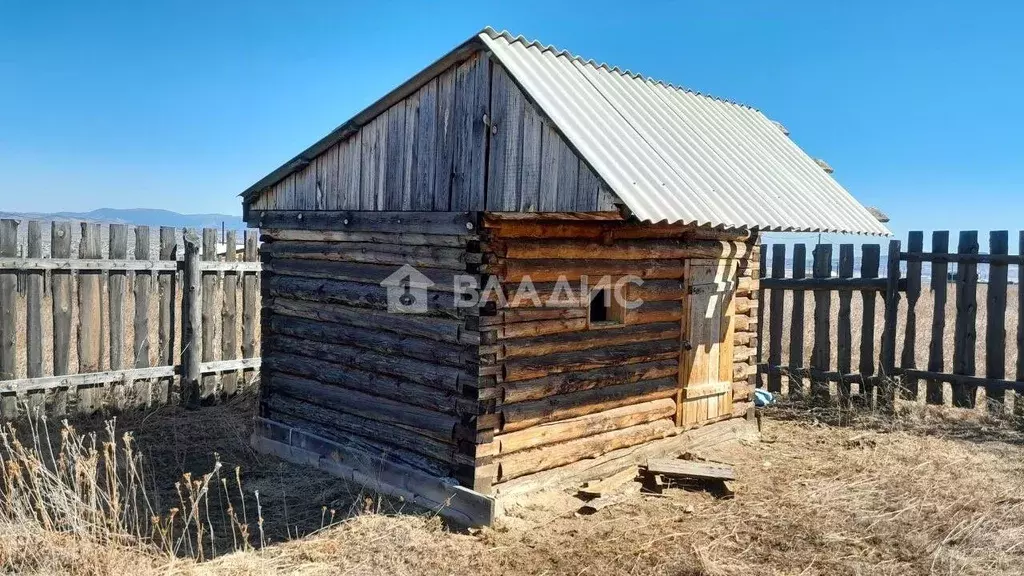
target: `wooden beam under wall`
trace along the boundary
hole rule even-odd
[[[397,212],[375,211],[324,211],[252,210],[247,224],[253,227],[266,228],[363,232],[431,234],[440,235],[475,235],[477,231],[477,212]]]

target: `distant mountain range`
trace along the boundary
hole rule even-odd
[[[138,208],[134,209],[122,209],[102,208],[88,212],[23,213],[5,212],[0,211],[0,218],[8,218],[46,220],[78,220],[109,223],[118,223],[156,227],[165,226],[196,228],[208,227],[220,229],[222,222],[227,229],[240,230],[246,228],[245,224],[240,217],[223,214],[183,214],[167,210]]]

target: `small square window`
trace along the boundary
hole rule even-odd
[[[624,318],[623,309],[620,303],[616,302],[611,289],[607,288],[602,288],[592,291],[588,311],[588,318],[590,327],[597,328],[619,325],[624,324]]]

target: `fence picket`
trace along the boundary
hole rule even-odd
[[[985,374],[987,378],[1002,379],[1006,377],[1005,355],[1006,339],[1005,320],[1006,316],[1008,268],[1006,263],[992,262],[990,266],[986,300],[987,305]],[[1008,231],[991,231],[990,235],[989,252],[994,255],[1004,255],[1008,253]],[[1005,407],[1005,388],[987,388],[986,393],[988,409],[995,413],[1002,413]]]
[[[30,378],[43,377],[43,337],[42,316],[44,289],[44,271],[39,271],[27,272],[26,319],[26,376]],[[42,227],[40,221],[29,221],[27,229],[27,255],[31,258],[42,258]],[[28,407],[30,414],[36,414],[45,407],[45,391],[30,391],[27,396]]]
[[[221,343],[221,360],[227,360],[238,358],[237,327],[238,273],[226,272],[221,280],[223,293]],[[232,395],[237,391],[240,372],[226,372],[221,379],[222,393],[226,396]],[[236,262],[236,233],[232,231],[227,231],[225,241],[226,248],[224,261],[229,262]]]
[[[768,391],[773,392],[781,392],[781,374],[773,368],[781,365],[783,315],[784,291],[773,289],[770,295],[770,315],[768,363],[773,369],[769,371],[768,382]],[[785,244],[773,244],[772,249],[772,278],[784,278],[786,248]]]
[[[1024,382],[1024,263],[1020,263],[1017,267],[1018,274],[1017,279],[1017,296],[1018,294],[1017,317],[1016,352],[1017,353],[1016,368],[1016,380],[1020,382]],[[1017,415],[1024,415],[1024,393],[1018,391],[1015,396],[1014,401],[1014,410]],[[1019,241],[1018,254],[1024,257],[1024,231],[1019,231]]]
[[[920,260],[910,260],[907,264],[907,277],[906,294],[907,306],[904,344],[900,363],[900,367],[904,369],[915,369],[916,339],[916,306],[921,294],[921,274],[922,266]],[[923,252],[923,231],[914,231],[909,233],[908,237],[907,252]],[[906,387],[902,390],[904,399],[916,399],[918,395],[918,380],[914,378],[907,378],[904,383]]]
[[[102,371],[102,339],[103,323],[101,309],[101,272],[82,271],[78,272],[78,302],[79,322],[77,338],[78,347],[79,373]],[[79,257],[83,259],[101,259],[101,239],[100,224],[83,223],[81,225],[81,237],[79,247]],[[98,395],[102,393],[102,385],[82,387],[78,389],[78,411],[87,414],[95,412],[100,406]]]
[[[123,271],[109,271],[108,286],[109,370],[118,370],[124,368],[124,340],[125,325],[124,314],[127,273]],[[110,259],[127,259],[127,227],[123,224],[110,224],[108,231],[109,250],[108,255]]]
[[[0,271],[0,380],[12,380],[17,378],[17,273],[13,271],[6,272]],[[11,219],[1,219],[0,224],[0,257],[14,257],[18,255],[17,238],[18,221]],[[0,398],[0,411],[4,418],[10,419],[17,415],[17,397],[12,393],[5,393]]]
[[[931,264],[931,287],[933,294],[933,313],[929,351],[929,358],[927,368],[929,372],[943,372],[945,360],[944,353],[944,337],[946,326],[946,307],[948,287],[948,263],[944,261],[936,261]],[[926,402],[930,404],[943,404],[943,382],[930,379],[927,384],[926,397]],[[949,231],[937,231],[932,233],[932,254],[947,254],[949,247]]]
[[[54,270],[51,274],[51,290],[53,329],[53,375],[58,376],[70,374],[71,333],[73,308],[72,287],[72,271],[60,271]],[[69,258],[71,254],[71,223],[66,221],[60,222],[51,222],[51,254],[53,258]],[[68,402],[72,392],[69,387],[59,387],[54,391],[52,413],[58,417],[67,414]]]
[[[184,234],[184,251],[185,265],[182,278],[183,290],[182,315],[182,361],[181,394],[182,404],[191,408],[197,407],[201,400],[202,391],[201,384],[200,359],[203,352],[203,337],[202,316],[203,286],[199,264],[201,247],[198,235],[193,230],[186,230]]]
[[[150,295],[152,284],[152,274],[144,271],[135,271],[133,278],[133,297],[134,305],[132,357],[134,368],[145,368],[151,366],[150,359],[150,344],[149,317]],[[136,260],[150,260],[150,230],[148,226],[136,226],[135,233],[134,256]],[[153,386],[151,380],[136,382],[131,389],[142,405],[151,406],[153,402]]]
[[[968,261],[962,261],[957,263],[956,292],[956,308],[957,312],[955,324],[953,362],[953,374],[974,376],[976,372],[975,360],[977,299],[977,263]],[[974,407],[976,386],[961,382],[954,382],[952,386],[953,394],[953,405],[959,407]],[[976,231],[961,231],[959,239],[958,254],[978,254],[978,235]]]
[[[844,403],[849,401],[851,394],[851,386],[846,377],[852,370],[852,334],[851,305],[853,293],[849,290],[840,290],[838,296],[839,302],[837,336],[837,367],[839,374],[837,389],[840,398]],[[838,276],[842,279],[852,278],[854,270],[854,246],[850,244],[841,244],[840,250]]]
[[[254,358],[258,352],[256,348],[256,336],[258,328],[256,317],[260,304],[259,277],[255,274],[244,274],[243,279],[243,308],[242,353],[243,358]],[[247,262],[255,262],[259,260],[258,253],[257,232],[247,229],[244,233],[244,257]]]
[[[216,361],[216,333],[215,310],[218,297],[218,274],[214,272],[202,273],[202,296],[199,300],[202,304],[201,316],[202,344],[202,362]],[[202,260],[213,261],[217,260],[217,230],[212,228],[205,228],[202,232]],[[201,385],[201,400],[210,401],[216,393],[216,386],[218,378],[214,375],[203,375]]]
[[[175,348],[175,331],[177,303],[177,275],[173,273],[162,273],[157,276],[159,299],[158,351],[157,358],[158,365],[172,365],[178,363]],[[159,260],[176,260],[177,248],[174,227],[161,227],[159,235],[160,239],[159,254]],[[167,403],[171,401],[172,379],[161,379],[154,385],[154,396],[161,403]]]
[[[869,398],[873,389],[873,377],[875,373],[875,324],[876,306],[878,293],[873,291],[862,291],[862,308],[863,314],[861,336],[859,370],[862,379],[861,384],[861,397]],[[876,244],[866,244],[862,246],[861,277],[868,279],[878,278],[880,263],[880,246]]]
[[[805,303],[806,292],[799,290],[791,293],[793,303],[790,336],[789,359],[788,365],[793,368],[804,368]],[[806,244],[795,244],[793,248],[793,279],[802,279],[806,277]],[[795,387],[798,391],[803,389],[803,377],[799,372],[791,371],[789,378],[789,386],[791,390]]]
[[[828,372],[831,366],[831,339],[830,334],[831,290],[814,290],[814,321],[813,344],[811,362],[812,369],[811,388],[812,395],[819,397],[828,397],[829,393],[828,381],[822,373]],[[816,246],[813,252],[813,267],[812,274],[814,278],[831,278],[832,268],[832,246],[828,244],[821,244]]]

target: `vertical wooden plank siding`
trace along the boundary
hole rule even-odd
[[[560,146],[564,146],[558,133],[550,123],[543,121],[541,129],[541,141],[538,211],[557,211],[557,205],[559,163],[562,157],[559,152]]]
[[[985,373],[986,377],[1001,380],[1006,378],[1006,332],[1005,325],[1007,302],[1008,265],[1004,263],[992,262],[990,266],[986,301],[987,307]],[[1007,231],[990,231],[989,252],[993,255],[1008,255],[1008,244],[1009,236]],[[1005,389],[1000,387],[988,387],[986,391],[988,409],[994,413],[1002,413],[1005,406]]]
[[[768,390],[772,392],[781,392],[781,376],[777,371],[781,364],[783,315],[784,291],[773,288],[770,295],[770,303],[768,363],[769,365]],[[785,266],[786,246],[782,244],[773,244],[772,249],[772,278],[783,278],[785,274]]]
[[[150,357],[150,333],[149,314],[153,275],[143,271],[137,271],[134,275],[133,297],[134,303],[133,334],[133,356],[135,368],[143,368],[151,366]],[[146,226],[136,226],[135,231],[134,256],[135,260],[150,260],[150,228]],[[153,398],[153,391],[152,382],[143,382],[134,387],[143,406],[152,406]]]
[[[943,372],[945,363],[944,350],[944,338],[946,327],[946,319],[945,308],[947,299],[948,283],[948,263],[944,261],[936,261],[931,263],[931,287],[933,294],[933,313],[927,370],[931,372]],[[931,252],[935,254],[943,254],[948,253],[949,241],[949,231],[937,231],[932,233],[932,241]],[[926,402],[930,404],[943,404],[943,383],[938,381],[927,381]]]
[[[433,211],[450,211],[454,172],[455,136],[456,127],[455,118],[455,67],[443,72],[438,78],[435,159],[434,190]]]
[[[51,291],[53,326],[52,344],[53,348],[53,375],[67,375],[70,371],[70,359],[72,316],[73,303],[71,293],[72,272],[55,270],[51,275]],[[51,222],[51,257],[56,258],[71,258],[71,223],[66,221],[60,222]],[[53,396],[52,413],[56,416],[66,415],[69,393],[68,388],[56,388]]]
[[[78,274],[78,310],[79,314],[78,345],[79,373],[102,371],[101,343],[102,333],[101,294],[101,272],[81,271]],[[83,259],[101,259],[100,224],[82,223],[79,250],[79,257]],[[78,411],[84,413],[92,413],[100,407],[102,387],[87,387],[78,388]]]
[[[849,290],[840,290],[838,296],[839,304],[837,334],[837,368],[840,376],[837,387],[837,391],[842,402],[847,403],[851,395],[851,388],[850,383],[845,377],[852,372],[852,332],[851,305],[853,293]],[[850,244],[841,244],[840,249],[838,275],[840,279],[848,279],[853,277],[854,267],[854,246]]]
[[[480,54],[476,54],[457,67],[456,75],[455,130],[456,136],[454,162],[454,178],[451,197],[451,211],[477,210],[484,205],[485,191],[484,187],[487,144],[490,128],[484,124],[490,101],[490,59]]]
[[[543,124],[541,117],[532,105],[524,105],[523,122],[521,135],[522,140],[520,182],[520,199],[518,210],[529,212],[539,210],[541,175],[542,142]]]
[[[214,272],[208,272],[202,275],[202,288],[201,295],[196,301],[201,302],[202,352],[202,362],[216,361],[216,326],[215,315],[218,287],[218,274]],[[212,228],[204,228],[202,236],[202,259],[206,261],[215,261],[217,257],[217,230]],[[215,395],[217,378],[211,374],[202,376],[201,397],[203,401],[209,400]]]
[[[792,368],[801,369],[805,368],[804,359],[805,311],[806,291],[798,290],[792,292],[791,296],[793,300],[790,336],[789,357],[788,365]],[[802,279],[806,277],[806,244],[796,244],[793,248],[793,255],[792,260],[793,264],[792,277],[796,279]],[[791,393],[795,387],[800,392],[803,388],[803,377],[797,373],[789,375],[789,384]]]
[[[415,118],[415,132],[418,136],[414,143],[413,157],[410,163],[412,168],[411,195],[410,209],[416,211],[428,211],[433,208],[435,183],[437,132],[438,128],[437,115],[438,111],[437,80],[433,79],[418,91],[418,106]]]
[[[572,150],[561,137],[560,133],[555,132],[559,143],[557,150],[559,154],[557,184],[558,191],[556,199],[556,211],[576,211],[576,202],[578,187],[578,173],[580,161]]]
[[[405,156],[406,116],[411,97],[394,104],[388,111],[386,146],[386,151],[384,159],[384,167],[383,210],[403,211],[403,182],[406,169],[407,156]]]
[[[975,367],[977,296],[977,263],[958,262],[956,282],[956,306],[957,314],[955,323],[953,361],[953,373],[961,375],[975,375]],[[960,383],[953,383],[953,405],[959,407],[974,407],[976,387]],[[961,231],[959,239],[958,254],[978,254],[978,235],[976,231]]]
[[[26,273],[27,290],[26,299],[26,377],[35,378],[43,376],[43,333],[42,318],[44,283],[44,271],[31,271]],[[42,227],[40,221],[29,221],[27,231],[27,258],[43,258],[42,239]],[[35,416],[41,413],[45,405],[45,391],[38,390],[27,393],[28,414]]]
[[[813,370],[811,383],[813,396],[827,398],[829,394],[829,388],[828,381],[820,374],[828,371],[831,366],[831,339],[830,334],[831,290],[814,290],[815,305],[814,310],[814,338],[811,362]],[[813,254],[813,278],[830,278],[832,270],[832,246],[828,244],[821,244],[815,247]]]
[[[162,273],[158,275],[159,313],[157,361],[158,365],[169,365],[176,364],[175,343],[175,330],[177,298],[177,275],[173,273]],[[176,260],[177,254],[177,247],[174,227],[160,227],[159,260]],[[170,401],[172,379],[161,379],[154,388],[154,396],[157,402],[166,403]]]
[[[256,356],[256,313],[260,304],[260,293],[256,274],[245,274],[242,279],[243,287],[242,297],[243,301],[242,344],[242,358],[251,358]],[[257,232],[253,230],[244,230],[244,259],[248,262],[259,262],[257,246]]]
[[[16,271],[0,271],[0,380],[11,380],[17,378],[17,292],[18,284]],[[17,235],[18,221],[11,219],[1,219],[0,224],[0,257],[17,257]],[[17,396],[12,393],[5,393],[0,398],[0,412],[5,420],[9,420],[17,417]]]
[[[221,360],[227,360],[236,359],[238,355],[237,328],[238,274],[231,272],[225,272],[222,281],[223,300],[221,318]],[[240,372],[225,372],[221,379],[222,393],[226,396],[236,394]],[[226,241],[225,262],[236,262],[237,243],[235,230],[231,230],[226,232]]]
[[[198,407],[201,399],[200,366],[203,347],[202,318],[203,287],[199,265],[201,248],[199,236],[192,230],[186,230],[184,234],[184,254],[185,264],[182,276],[183,295],[182,306],[183,314],[182,333],[182,360],[181,393],[182,404],[191,408]]]
[[[124,360],[125,308],[125,295],[127,280],[127,272],[113,270],[109,272],[108,289],[109,369],[114,370],[126,368]],[[110,224],[108,229],[109,259],[127,259],[127,226],[123,224]]]
[[[514,102],[516,91],[505,71],[500,65],[494,65],[491,84],[491,110],[490,117],[492,133],[489,146],[486,208],[492,211],[504,211],[506,193],[510,198],[512,205],[518,205],[518,149],[513,149],[514,145],[520,144],[518,139],[521,120],[521,105],[517,108]],[[511,174],[511,182],[507,181],[506,174]]]
[[[916,341],[916,306],[921,294],[921,272],[922,266],[920,261],[910,260],[907,264],[907,273],[906,296],[907,302],[906,323],[904,333],[904,344],[900,363],[900,367],[906,369],[916,369],[915,355]],[[918,253],[923,252],[923,231],[911,231],[908,236],[907,252]],[[904,383],[905,387],[902,391],[904,399],[916,399],[918,395],[918,380],[913,378],[907,378]]]
[[[861,291],[863,300],[862,307],[863,313],[860,348],[859,372],[863,376],[861,395],[868,398],[873,385],[870,378],[875,374],[875,355],[876,322],[875,317],[876,313],[877,291]],[[867,279],[878,278],[880,263],[880,246],[876,244],[864,244],[862,248],[861,277]]]

